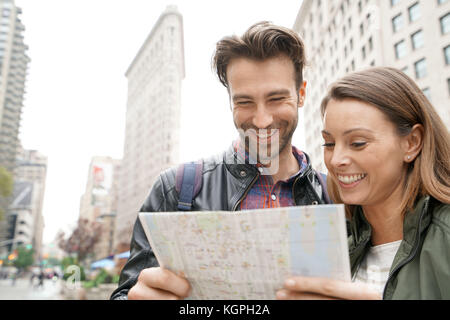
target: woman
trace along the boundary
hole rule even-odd
[[[328,171],[328,184],[330,196],[335,203],[345,203],[347,216],[351,222],[349,242],[350,258],[353,282],[345,282],[326,279],[295,277],[286,281],[285,288],[277,293],[279,299],[312,299],[329,298],[362,299],[450,299],[450,136],[448,130],[428,100],[412,80],[402,72],[392,68],[373,68],[346,76],[332,85],[321,106],[323,120],[324,158]]]

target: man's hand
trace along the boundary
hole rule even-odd
[[[302,277],[292,277],[286,281],[283,289],[277,291],[277,299],[284,300],[313,300],[336,299],[361,300],[376,300],[382,298],[380,293],[371,288],[367,285],[363,283],[346,282],[324,278]]]
[[[128,291],[128,300],[178,300],[186,298],[190,293],[191,288],[189,282],[184,278],[166,269],[158,267],[154,268],[148,268],[141,271],[136,284]]]

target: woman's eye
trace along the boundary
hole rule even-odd
[[[333,143],[324,143],[322,146],[326,148],[329,148],[334,147],[335,144]]]
[[[354,147],[358,148],[361,147],[365,146],[367,143],[365,142],[353,142],[351,145]]]

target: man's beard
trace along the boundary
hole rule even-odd
[[[298,123],[298,113],[293,122],[292,122],[290,126],[288,121],[281,121],[263,129],[259,129],[250,124],[243,123],[240,128],[235,125],[239,132],[240,140],[249,156],[251,161],[255,161],[260,164],[267,165],[274,159],[278,157],[285,149],[287,145],[291,142],[292,138]],[[249,137],[252,136],[254,139],[254,133],[263,135],[267,134],[272,136],[269,143],[264,142],[260,143],[259,139],[256,140]],[[282,129],[286,129],[285,133],[282,135]],[[275,134],[272,134],[275,129]]]

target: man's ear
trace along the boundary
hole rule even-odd
[[[404,160],[405,162],[409,163],[413,162],[420,152],[422,150],[423,144],[424,129],[421,124],[417,124],[413,126],[411,131],[408,135],[404,137],[403,145],[405,153]]]
[[[300,87],[298,94],[299,99],[298,104],[298,108],[303,107],[305,101],[306,95],[306,90],[307,82],[305,81],[303,81],[302,85]]]

